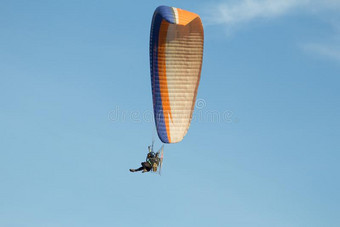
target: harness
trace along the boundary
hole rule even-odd
[[[157,171],[158,165],[160,161],[159,156],[158,158],[156,154],[156,157],[152,158],[147,158],[147,160],[146,160],[150,165],[152,167],[152,171],[155,172]]]

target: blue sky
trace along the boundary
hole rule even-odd
[[[32,227],[184,226],[289,227],[337,227],[340,223],[339,213],[340,107],[340,0],[306,0],[174,1],[2,1],[0,9],[0,126],[0,227]],[[198,98],[203,105],[197,108],[188,134],[181,143],[166,146],[162,177],[155,174],[129,173],[128,168],[138,167],[144,159],[153,135],[152,108],[148,49],[150,27],[153,11],[159,5],[169,5],[195,12],[201,15],[205,30],[204,60]]]

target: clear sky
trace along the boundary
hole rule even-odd
[[[340,227],[340,184],[339,180],[340,142],[340,0],[277,0],[201,1],[197,0],[179,1],[112,1],[36,0],[28,1],[2,0],[0,6],[0,227],[77,227],[156,226],[311,227]],[[149,66],[149,35],[153,10],[160,5],[174,6],[201,14],[205,32],[204,59],[198,97],[200,101],[188,134],[181,143],[166,146],[164,163],[161,176],[155,174],[129,173],[128,168],[137,168],[144,159],[153,134],[151,89]]]

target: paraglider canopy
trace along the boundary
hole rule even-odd
[[[180,142],[186,134],[189,128],[195,104],[196,97],[200,79],[203,54],[203,44],[204,38],[202,22],[200,18],[197,14],[184,10],[173,7],[163,6],[159,6],[154,13],[151,26],[150,43],[150,59],[151,77],[153,101],[154,115],[157,132],[160,139],[163,143],[173,143]]]

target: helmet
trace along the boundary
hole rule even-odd
[[[154,158],[155,157],[155,153],[153,152],[149,152],[147,156],[147,158]]]

